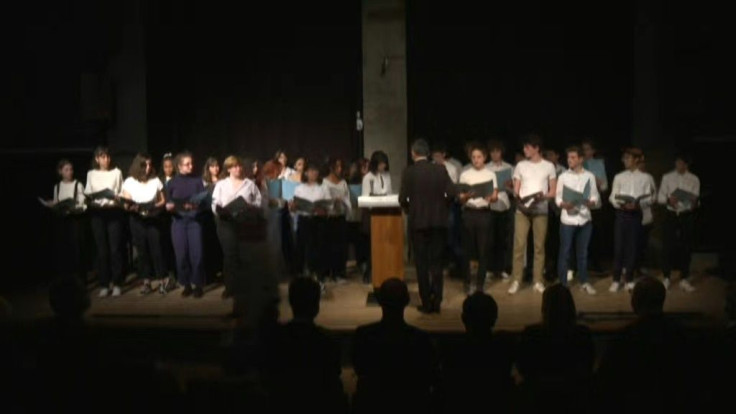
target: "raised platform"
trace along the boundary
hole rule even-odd
[[[221,330],[232,329],[234,321],[227,316],[232,309],[232,301],[221,299],[222,285],[210,285],[202,299],[182,298],[177,290],[163,297],[154,292],[146,297],[138,295],[138,287],[131,285],[120,298],[96,298],[97,289],[92,291],[92,305],[88,313],[89,322],[94,325],[112,326],[116,325]],[[328,284],[317,322],[328,329],[345,332],[354,330],[357,326],[378,320],[382,313],[378,306],[366,305],[366,297],[373,287],[360,283],[357,275],[344,284]],[[722,323],[724,316],[725,283],[721,278],[695,275],[693,282],[697,290],[690,294],[677,288],[677,279],[675,274],[673,286],[668,293],[665,306],[667,312],[681,315],[685,323],[703,326]],[[611,277],[593,278],[594,287],[599,291],[597,295],[591,296],[580,291],[576,282],[571,284],[580,320],[596,331],[606,331],[618,328],[632,319],[630,296],[627,292],[608,293]],[[539,322],[541,318],[541,295],[526,285],[515,295],[509,295],[507,281],[495,279],[484,290],[495,298],[499,306],[498,330],[518,331],[528,324]],[[407,278],[413,302],[405,313],[408,322],[431,332],[458,332],[463,330],[460,314],[464,295],[461,281],[445,278],[445,294],[441,314],[423,315],[414,308],[419,302],[413,268],[407,268]],[[50,315],[45,292],[9,298],[18,317],[31,319]],[[281,297],[280,316],[282,320],[290,319],[291,313],[286,298],[288,285],[284,282],[280,286]]]

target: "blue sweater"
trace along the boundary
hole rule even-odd
[[[201,178],[191,175],[177,175],[169,181],[165,188],[166,197],[167,201],[186,200],[193,196],[205,191],[205,189]],[[186,212],[176,212],[174,215],[174,220],[187,218],[192,219],[198,216],[204,208],[201,203],[199,209]]]

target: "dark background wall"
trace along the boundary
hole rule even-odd
[[[151,150],[156,153],[187,148],[201,157],[212,154],[222,157],[234,151],[263,159],[272,156],[279,147],[293,157],[298,154],[317,160],[331,154],[350,159],[359,154],[354,130],[356,110],[360,110],[360,18],[360,2],[319,2],[262,3],[255,7],[230,6],[223,7],[198,3],[191,7],[175,2],[159,2],[151,11],[147,33],[149,128]]]
[[[587,134],[596,138],[605,152],[627,144],[630,139],[630,102],[633,91],[632,55],[632,18],[628,2],[616,2],[605,6],[583,3],[575,5],[532,1],[487,4],[469,1],[454,2],[450,8],[448,4],[409,0],[408,6],[409,135],[425,135],[432,139],[444,140],[455,154],[463,160],[462,142],[475,139],[484,142],[493,136],[505,139],[510,150],[520,149],[516,142],[521,134],[532,131],[541,133],[550,147],[561,148]]]

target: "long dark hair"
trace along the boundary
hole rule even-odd
[[[381,163],[385,163],[386,165],[385,171],[388,172],[389,170],[389,162],[387,154],[381,150],[373,152],[371,156],[369,167],[369,171],[374,174],[376,174],[378,169],[378,165]]]
[[[146,174],[146,161],[152,160],[151,156],[146,153],[138,153],[132,161],[128,172],[130,177],[132,177],[136,180],[141,182],[145,182],[152,178],[156,176],[155,170],[152,165],[150,173]]]
[[[96,170],[100,168],[99,164],[96,159],[96,158],[103,155],[107,155],[110,157],[110,161],[108,169],[111,170],[117,166],[113,162],[110,152],[109,148],[105,146],[99,146],[95,148],[93,154],[93,158],[91,164],[91,168]]]
[[[208,185],[212,183],[212,178],[211,174],[209,170],[210,166],[216,165],[220,168],[220,172],[217,178],[219,179],[223,178],[223,169],[216,157],[208,157],[205,163],[202,177],[204,182],[205,181]]]
[[[573,297],[568,288],[560,284],[555,284],[545,289],[543,294],[542,305],[543,323],[546,329],[555,332],[562,332],[575,326],[576,320],[576,309]]]

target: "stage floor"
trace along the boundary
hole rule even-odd
[[[91,324],[163,327],[201,329],[230,329],[235,322],[227,316],[232,309],[232,299],[221,300],[222,285],[211,285],[202,299],[182,298],[179,289],[165,296],[154,293],[147,296],[139,296],[137,286],[131,285],[120,298],[98,298],[96,289],[91,292],[92,304],[87,316]],[[366,297],[373,287],[360,283],[357,276],[352,276],[346,284],[328,283],[317,323],[331,330],[344,332],[354,330],[357,326],[378,320],[381,315],[380,307],[366,304]],[[692,279],[697,291],[688,294],[677,287],[677,278],[675,273],[673,287],[668,291],[665,307],[666,312],[681,314],[684,322],[702,326],[722,323],[724,318],[725,282],[717,277],[697,275]],[[622,290],[617,293],[608,293],[611,276],[592,279],[598,294],[591,296],[579,290],[579,286],[574,280],[571,285],[581,322],[588,324],[592,329],[602,331],[619,328],[632,319],[629,293]],[[524,326],[541,321],[541,295],[526,285],[514,296],[507,294],[508,282],[496,279],[487,284],[485,291],[495,298],[499,307],[498,330],[520,331]],[[441,314],[424,315],[415,310],[419,302],[413,268],[407,268],[407,276],[412,302],[406,312],[408,322],[431,332],[458,332],[463,330],[460,314],[464,295],[461,281],[445,278],[445,293]],[[34,301],[25,303],[25,316],[49,314],[48,306],[41,303],[44,299],[36,297]],[[287,321],[291,316],[287,298],[287,283],[282,283],[279,288],[282,299],[280,306],[280,318]]]

